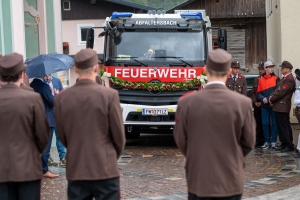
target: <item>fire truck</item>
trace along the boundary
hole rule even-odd
[[[127,139],[140,137],[140,133],[172,133],[175,123],[175,116],[178,99],[188,92],[196,91],[201,88],[201,77],[203,78],[205,74],[203,70],[205,65],[208,52],[212,49],[212,29],[210,21],[204,10],[178,10],[173,14],[167,14],[160,10],[156,11],[150,11],[146,14],[140,14],[120,12],[113,12],[111,17],[106,17],[105,27],[93,27],[88,30],[87,35],[87,48],[93,48],[94,40],[94,28],[103,28],[104,31],[99,34],[99,37],[104,37],[104,45],[103,60],[104,68],[100,73],[105,82],[105,86],[116,89],[119,93],[120,102]],[[217,38],[218,48],[227,49],[226,35],[226,31],[219,29]]]

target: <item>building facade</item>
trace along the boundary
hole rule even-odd
[[[22,54],[25,60],[31,58],[35,57],[41,54],[54,53],[52,52],[63,53],[61,26],[61,1],[59,0],[44,1],[40,0],[0,0],[0,53],[3,55],[9,54],[15,52]],[[56,76],[62,76],[62,80],[68,80],[68,73],[64,72],[58,72]],[[67,86],[67,81],[63,83]]]
[[[227,49],[232,55],[234,60],[240,61],[241,65],[242,73],[246,74],[249,73],[258,73],[257,69],[258,63],[267,59],[266,21],[265,0],[194,0],[190,0],[167,11],[168,13],[172,13],[176,10],[205,10],[207,15],[209,16],[213,27],[218,27],[227,30]],[[217,36],[217,29],[213,29],[213,36]]]
[[[300,17],[299,8],[300,10],[300,1],[296,0],[283,1],[281,0],[266,0],[266,7],[265,5],[266,13],[267,39],[267,58],[272,61],[276,65],[275,72],[281,78],[279,67],[282,62],[286,60],[290,62],[294,67],[293,71],[300,66],[300,62],[298,53],[298,49],[300,46],[300,40],[297,39],[299,35],[300,30],[300,26],[298,25],[298,21]],[[290,114],[292,123],[297,123],[297,119],[294,115],[293,108]]]

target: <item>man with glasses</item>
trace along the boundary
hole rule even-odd
[[[277,126],[275,114],[270,104],[269,99],[271,95],[275,90],[280,80],[278,76],[274,74],[274,67],[275,65],[270,61],[266,61],[264,64],[265,72],[259,81],[257,92],[258,94],[258,99],[260,100],[261,104],[262,117],[263,135],[264,133],[265,142],[262,148],[265,149],[273,148],[274,149],[276,148],[277,134]],[[272,124],[272,132],[270,135],[270,118],[271,116]]]

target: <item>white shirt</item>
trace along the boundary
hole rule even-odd
[[[225,83],[221,81],[210,81],[212,82],[208,82],[207,81],[206,86],[216,84],[224,85],[225,87]]]
[[[300,87],[296,88],[296,90],[294,96],[294,104],[296,107],[300,107]]]

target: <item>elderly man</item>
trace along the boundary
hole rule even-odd
[[[289,115],[291,107],[291,99],[295,90],[295,81],[294,77],[291,72],[293,68],[292,64],[287,61],[283,61],[281,65],[281,73],[283,77],[277,86],[275,90],[271,95],[269,99],[270,104],[273,105],[273,110],[275,113],[276,119],[278,126],[279,136],[281,143],[281,152],[293,151],[294,149],[292,130],[290,124],[290,119]]]
[[[98,62],[97,53],[91,49],[83,49],[75,55],[75,72],[79,75],[78,80],[74,86],[55,96],[55,118],[59,137],[67,149],[67,158],[66,174],[68,181],[68,199],[91,199],[94,197],[99,200],[117,200],[120,198],[119,181],[119,170],[117,162],[125,145],[125,135],[119,99],[117,91],[100,85],[95,82],[95,77],[98,70]]]
[[[179,99],[176,113],[174,135],[175,141],[182,153],[186,158],[186,171],[188,190],[188,199],[192,200],[211,199],[215,198],[219,199],[236,200],[240,199],[244,189],[244,172],[243,172],[245,156],[254,148],[255,140],[255,123],[252,111],[252,104],[250,98],[227,89],[225,83],[230,72],[231,54],[221,49],[217,49],[210,52],[208,56],[206,68],[208,80],[206,87],[202,90],[198,91]],[[199,113],[206,113],[200,116]]]
[[[42,100],[39,94],[27,90],[21,89],[20,85],[25,75],[25,67],[22,55],[14,53],[0,57],[0,76],[4,83],[0,90],[0,125],[1,129],[0,136],[0,155],[1,159],[0,170],[0,199],[5,200],[14,199],[25,200],[29,199],[36,200],[40,199],[41,180],[42,176],[40,157],[46,146],[49,138],[49,129]]]

